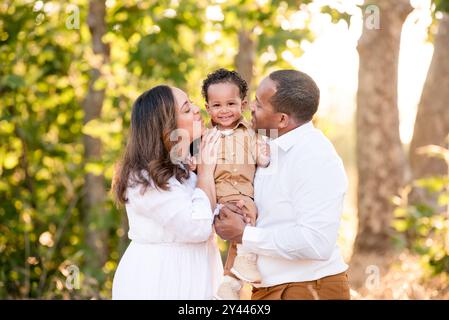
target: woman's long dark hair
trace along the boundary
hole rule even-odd
[[[145,188],[152,186],[164,190],[168,190],[168,180],[173,176],[181,182],[189,177],[189,173],[178,165],[173,163],[170,159],[170,151],[174,144],[170,139],[170,133],[176,129],[176,105],[174,96],[170,86],[161,85],[148,90],[138,97],[133,106],[132,110],[130,131],[125,151],[122,159],[117,165],[112,187],[112,191],[117,204],[123,204],[127,202],[126,191],[129,185],[141,184]]]

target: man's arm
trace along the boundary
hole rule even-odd
[[[290,185],[294,188],[291,193],[297,219],[294,226],[282,228],[265,228],[246,226],[242,239],[243,245],[249,250],[257,254],[283,258],[291,260],[299,259],[310,260],[325,260],[329,259],[335,247],[337,238],[344,197],[347,187],[347,179],[340,159],[336,158],[316,167],[320,169],[311,171],[306,180]]]

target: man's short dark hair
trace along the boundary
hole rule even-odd
[[[306,122],[311,120],[316,112],[318,107],[320,93],[318,87],[312,78],[305,73],[295,70],[281,70],[270,73],[269,78],[275,82],[277,88],[276,92],[272,97],[270,101],[275,111],[285,113],[295,118],[296,120]]]
[[[248,86],[246,82],[236,71],[232,71],[222,68],[221,68],[209,74],[208,74],[207,78],[203,81],[202,88],[202,94],[207,103],[208,99],[207,93],[210,85],[220,83],[232,83],[236,85],[239,89],[240,98],[243,100],[247,96]]]

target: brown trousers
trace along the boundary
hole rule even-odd
[[[242,199],[245,203],[242,210],[250,219],[250,224],[254,227],[257,217],[257,208],[254,202],[250,197],[242,195],[232,195],[228,196],[222,197],[218,199],[218,203],[223,204],[227,202],[237,202]],[[230,270],[234,263],[235,258],[237,255],[237,245],[235,242],[231,242],[229,245],[227,257],[226,262],[224,268],[224,275],[234,276]]]
[[[350,290],[347,272],[337,274],[325,277],[312,281],[286,283],[270,287],[262,288],[253,288],[251,300],[256,300],[350,300]]]

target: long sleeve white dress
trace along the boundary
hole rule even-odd
[[[129,222],[129,237],[132,241],[120,261],[113,280],[112,299],[212,299],[221,280],[223,268],[213,229],[213,214],[208,197],[202,190],[196,187],[196,175],[192,172],[189,179],[182,184],[173,177],[169,181],[170,190],[166,191],[149,188],[142,193],[142,186],[128,187],[126,210]]]

